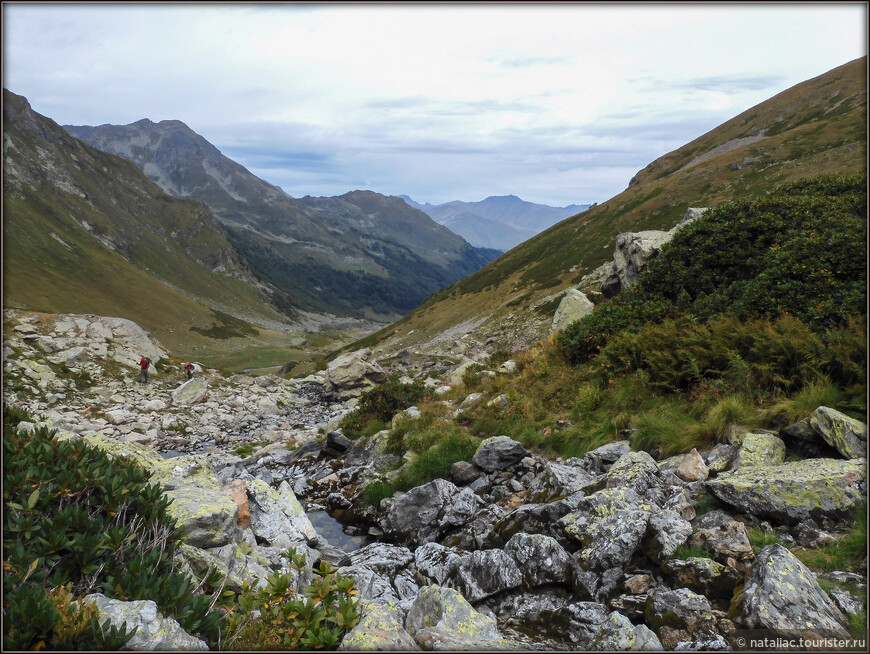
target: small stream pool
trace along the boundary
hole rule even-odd
[[[346,530],[353,530],[353,528],[344,526],[324,510],[308,512],[308,517],[318,534],[333,546],[346,553],[351,553],[374,541],[370,536],[349,534]]]

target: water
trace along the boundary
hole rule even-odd
[[[348,534],[346,530],[352,530],[352,527],[346,527],[339,522],[325,511],[315,511],[307,514],[317,533],[331,545],[346,553],[351,553],[372,542],[369,536]]]

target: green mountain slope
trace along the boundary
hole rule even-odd
[[[705,207],[765,193],[781,183],[812,176],[865,170],[866,160],[866,88],[867,60],[866,56],[800,84],[743,113],[680,148],[661,157],[639,172],[621,194],[557,225],[512,250],[473,275],[440,292],[408,316],[364,340],[365,345],[378,345],[385,354],[407,348],[425,349],[442,340],[440,334],[449,333],[454,339],[473,331],[480,340],[493,339],[508,349],[534,344],[546,335],[561,291],[580,282],[585,275],[612,258],[617,233],[670,228],[680,220],[688,207]]]
[[[202,204],[171,198],[129,162],[93,148],[70,136],[54,122],[32,111],[26,99],[4,90],[4,106],[3,285],[5,306],[51,313],[67,312],[122,316],[137,322],[171,348],[207,347],[219,342],[203,334],[219,326],[221,335],[242,337],[258,333],[254,326],[287,329],[292,320],[273,306],[271,293],[257,282],[227,240],[209,209]]]
[[[206,202],[221,222],[232,244],[249,263],[257,277],[281,289],[294,305],[306,310],[376,318],[387,322],[413,309],[434,292],[476,270],[493,259],[496,253],[474,249],[458,236],[400,200],[371,192],[358,191],[334,198],[293,198],[221,154],[211,143],[178,120],[155,122],[145,119],[129,125],[64,126],[69,133],[102,150],[127,158],[171,195]]]

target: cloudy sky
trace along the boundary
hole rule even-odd
[[[787,88],[867,54],[867,3],[677,4],[562,3],[550,4],[87,4],[3,2],[3,87],[28,99],[35,110],[63,125],[129,124],[142,118],[181,120],[231,158],[292,195],[338,195],[354,189],[369,189],[391,195],[407,194],[419,202],[474,201],[506,193],[549,205],[601,202],[624,190],[630,178],[648,163]]]

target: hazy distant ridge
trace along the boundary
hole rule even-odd
[[[434,220],[462,237],[472,245],[506,251],[525,241],[564,219],[578,214],[588,209],[592,205],[580,205],[574,204],[564,207],[555,207],[527,202],[514,195],[492,196],[477,202],[453,201],[438,205],[417,203],[408,196],[399,196],[411,206],[425,212]]]

